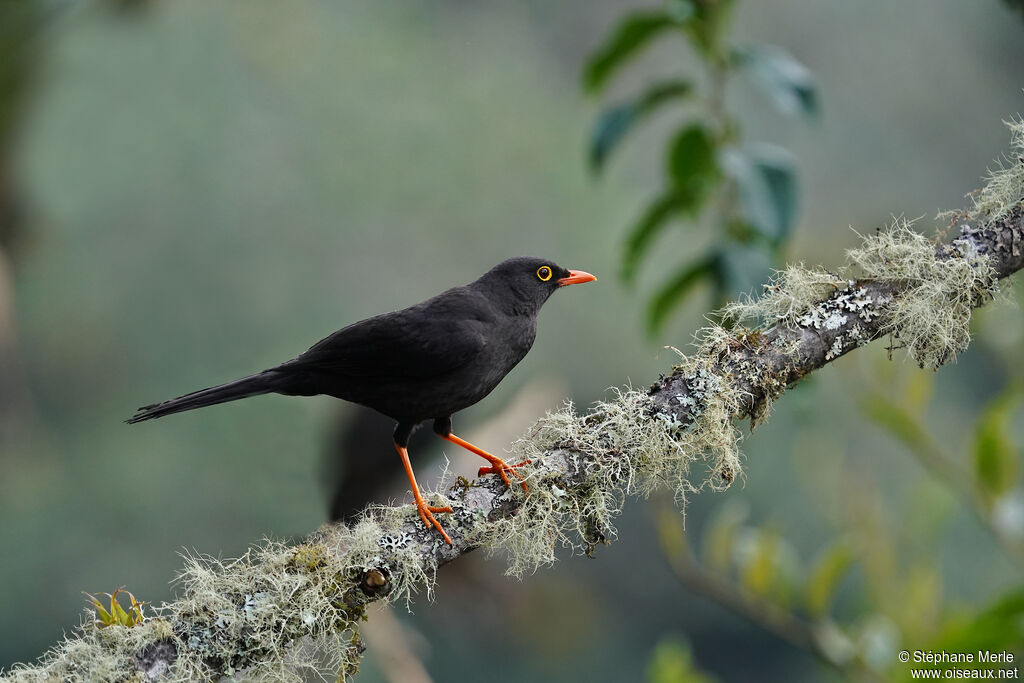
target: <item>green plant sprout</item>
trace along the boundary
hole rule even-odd
[[[137,600],[134,595],[121,586],[112,593],[101,593],[111,601],[109,610],[104,607],[100,600],[91,594],[85,593],[96,613],[95,625],[100,628],[115,626],[132,627],[145,622],[145,617],[143,613],[143,607],[146,603]],[[130,603],[128,610],[123,609],[117,597],[122,593],[128,596]]]

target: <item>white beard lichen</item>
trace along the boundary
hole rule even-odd
[[[1005,122],[1011,132],[1011,151],[1000,163],[997,169],[989,171],[985,187],[972,195],[973,207],[965,214],[972,219],[979,219],[987,222],[997,220],[1021,204],[1024,194],[1024,119],[1018,118]]]
[[[911,229],[907,221],[899,218],[887,229],[864,239],[861,246],[849,252],[849,258],[869,279],[891,282],[901,290],[885,308],[882,331],[891,335],[906,348],[911,358],[923,368],[934,369],[954,359],[971,342],[969,325],[973,309],[992,298],[998,290],[998,281],[987,256],[976,252],[972,243],[965,240],[955,240],[940,253],[937,244]]]
[[[614,400],[596,403],[592,412],[580,416],[570,404],[538,421],[524,438],[513,444],[513,458],[534,460],[534,464],[522,470],[531,489],[527,496],[514,489],[508,494],[517,498],[518,511],[482,526],[474,541],[490,551],[503,550],[508,556],[508,574],[521,576],[554,561],[558,545],[589,553],[596,544],[615,538],[614,520],[628,494],[645,495],[665,485],[674,490],[681,504],[687,494],[707,486],[724,489],[742,472],[738,445],[741,435],[732,422],[739,411],[741,397],[727,380],[712,370],[713,347],[730,334],[719,327],[723,335],[709,334],[694,357],[683,357],[677,371],[687,380],[689,394],[672,398],[685,407],[692,419],[686,426],[661,410],[647,392],[631,389],[615,391]],[[695,464],[704,467],[698,477],[691,474]]]
[[[513,447],[513,458],[534,461],[519,470],[530,487],[528,495],[515,486],[492,499],[494,489],[462,481],[462,496],[433,495],[455,509],[446,525],[461,532],[461,548],[449,551],[434,532],[422,529],[413,506],[371,506],[355,526],[328,525],[296,547],[266,540],[238,559],[188,558],[179,580],[182,598],[148,610],[154,614],[138,625],[97,628],[90,614],[75,633],[53,648],[36,665],[16,665],[3,679],[23,683],[60,680],[147,680],[186,681],[238,675],[254,680],[301,681],[308,674],[345,680],[357,669],[362,650],[357,628],[369,600],[408,600],[418,588],[432,589],[439,553],[450,559],[475,546],[508,552],[510,574],[521,575],[553,561],[559,544],[586,551],[615,536],[614,520],[628,494],[646,495],[662,485],[673,489],[682,504],[687,494],[705,487],[725,488],[741,473],[737,419],[745,409],[754,422],[764,417],[773,399],[806,368],[768,366],[758,352],[796,356],[799,337],[777,335],[767,344],[764,332],[778,324],[826,338],[825,362],[881,334],[891,334],[922,367],[933,368],[950,361],[969,344],[971,310],[993,296],[998,284],[989,259],[965,236],[942,248],[915,231],[901,218],[848,253],[865,281],[852,280],[849,266],[839,274],[794,265],[779,273],[758,297],[726,306],[724,316],[739,322],[756,321],[757,330],[712,326],[702,331],[697,351],[674,369],[687,391],[666,398],[627,388],[582,416],[570,404],[538,421]],[[957,215],[988,225],[1020,206],[1024,190],[1024,120],[1010,121],[1014,152],[974,197],[974,209]],[[880,299],[872,299],[867,281],[883,284]]]

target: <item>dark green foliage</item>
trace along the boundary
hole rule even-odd
[[[590,145],[590,162],[592,170],[597,174],[601,171],[607,158],[630,130],[647,116],[654,112],[660,105],[676,100],[683,99],[692,92],[692,84],[687,80],[675,79],[657,83],[635,99],[606,109],[601,113],[592,133]]]
[[[1020,402],[1021,394],[1019,389],[1011,388],[986,406],[975,428],[974,445],[974,472],[979,487],[986,496],[996,499],[1013,490],[1019,481],[1019,470],[1015,447],[1011,438],[1011,423]]]
[[[723,286],[724,274],[722,260],[720,254],[714,253],[681,268],[674,275],[652,298],[647,311],[647,318],[648,331],[653,334],[661,328],[668,316],[693,288],[703,280],[709,279],[718,287]]]
[[[735,51],[733,61],[736,66],[742,69],[765,94],[775,107],[783,114],[813,119],[819,114],[819,105],[816,85],[810,70],[781,48],[771,45],[745,47],[747,48]]]
[[[743,218],[753,231],[773,247],[780,246],[788,237],[796,222],[798,194],[793,156],[786,150],[773,145],[761,144],[742,149],[730,148],[723,150],[721,157],[722,170],[736,183]]]
[[[1021,645],[1024,641],[1024,588],[1018,588],[1001,596],[988,608],[961,624],[952,626],[938,644],[936,649],[952,652],[973,652],[1005,649],[1020,652]]]
[[[685,2],[674,2],[673,5],[689,5],[693,12],[692,20],[686,24],[686,32],[690,38],[692,45],[705,59],[710,60],[718,59],[722,53],[722,48],[732,15],[736,0],[690,0]]]
[[[623,259],[621,275],[626,282],[632,282],[635,278],[637,267],[651,244],[677,210],[683,200],[672,192],[657,199],[648,206],[644,214],[630,233],[627,240]]]
[[[590,92],[597,92],[605,85],[610,76],[661,32],[679,24],[673,17],[663,12],[645,12],[632,14],[622,21],[605,45],[596,52],[587,63],[584,74],[585,88]]]
[[[672,183],[671,190],[651,203],[629,235],[623,260],[622,275],[626,283],[634,280],[638,266],[655,239],[673,217],[696,217],[705,201],[718,182],[719,176],[712,137],[708,130],[697,123],[680,130],[669,147],[667,161],[667,174]]]
[[[856,556],[845,539],[839,539],[821,551],[808,573],[804,587],[804,601],[808,612],[814,615],[827,614],[830,610],[839,586],[854,564]]]
[[[698,123],[686,127],[679,132],[669,146],[667,173],[676,187],[694,192],[698,196],[704,193],[716,175],[715,144],[712,133]]]
[[[700,670],[695,662],[691,648],[687,642],[680,637],[676,636],[666,638],[656,644],[651,657],[647,671],[647,680],[651,683],[713,683],[717,679]]]
[[[1022,18],[1024,18],[1024,0],[1003,0],[1006,5],[1011,9],[1020,13]]]
[[[653,84],[634,99],[607,107],[598,117],[590,136],[589,163],[595,173],[602,172],[609,158],[629,132],[665,103],[687,101],[689,118],[666,143],[665,189],[642,212],[627,238],[621,274],[625,282],[633,282],[653,244],[673,222],[686,223],[703,216],[719,231],[719,238],[696,263],[688,256],[657,292],[648,309],[648,329],[654,335],[697,283],[705,279],[712,285],[715,302],[722,302],[763,274],[765,268],[755,264],[755,273],[746,272],[747,263],[767,260],[750,258],[751,248],[777,258],[796,223],[798,200],[794,159],[783,149],[767,145],[738,146],[739,122],[724,108],[725,88],[732,73],[744,70],[781,112],[809,119],[818,114],[817,91],[809,70],[782,49],[771,46],[731,47],[727,41],[736,0],[669,0],[663,9],[628,14],[591,58],[584,71],[584,89],[598,94],[614,74],[656,38],[674,35],[690,46],[704,74],[704,88],[697,88],[689,75]]]

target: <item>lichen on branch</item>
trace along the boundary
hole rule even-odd
[[[416,590],[431,591],[437,567],[479,547],[508,554],[509,572],[520,576],[554,560],[558,545],[585,552],[615,537],[614,521],[628,495],[644,495],[661,486],[672,488],[680,499],[705,487],[724,488],[741,475],[737,419],[763,420],[775,398],[800,378],[879,336],[892,336],[921,366],[935,368],[952,359],[968,345],[971,310],[996,294],[998,281],[1024,267],[1024,162],[1012,162],[993,173],[970,211],[957,215],[959,234],[950,243],[938,244],[918,234],[903,220],[862,240],[839,273],[796,266],[780,273],[758,298],[727,306],[724,314],[738,324],[731,329],[713,325],[700,333],[696,350],[645,391],[627,388],[579,415],[570,404],[538,421],[512,448],[511,459],[533,461],[520,469],[531,489],[527,495],[491,476],[471,482],[462,479],[431,497],[454,510],[444,521],[453,545],[422,525],[413,506],[369,508],[352,528],[327,525],[296,546],[265,541],[234,562],[189,557],[179,580],[181,598],[153,609],[144,623],[97,628],[90,618],[33,666],[17,665],[4,681],[193,680],[244,674],[258,680],[302,680],[305,673],[345,679],[356,670],[362,649],[357,630],[366,604],[374,600],[409,601]],[[1024,122],[1011,122],[1015,154],[1024,154]]]
[[[1020,199],[1024,194],[1024,118],[1018,117],[1005,122],[1011,133],[1010,151],[999,163],[997,168],[989,171],[984,187],[971,195],[973,205],[966,215],[969,219],[990,222],[998,220],[1020,206]]]

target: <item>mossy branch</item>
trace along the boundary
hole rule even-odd
[[[973,210],[957,215],[957,237],[939,245],[912,231],[903,220],[869,238],[849,254],[850,268],[860,268],[859,276],[792,267],[767,286],[763,298],[728,306],[725,313],[740,322],[756,320],[755,327],[707,327],[699,337],[697,350],[645,391],[625,390],[581,416],[570,406],[539,421],[514,447],[514,459],[532,459],[524,469],[531,493],[506,489],[496,477],[459,482],[435,498],[455,511],[444,519],[452,546],[422,526],[412,506],[369,508],[354,527],[325,526],[297,546],[265,541],[234,562],[191,557],[179,578],[182,598],[155,608],[143,624],[101,628],[88,622],[34,666],[16,666],[4,680],[212,680],[241,673],[260,680],[300,680],[308,672],[345,679],[356,670],[362,649],[357,630],[367,602],[409,600],[418,589],[430,594],[437,568],[477,548],[507,552],[510,573],[520,575],[554,560],[558,544],[586,551],[615,537],[614,518],[628,494],[643,494],[668,484],[681,498],[706,486],[725,488],[741,473],[736,419],[764,420],[773,401],[790,385],[834,359],[876,339],[890,336],[924,367],[939,367],[967,347],[971,311],[995,295],[999,280],[1024,267],[1024,161],[1024,123],[1013,122],[1014,161],[993,174]]]

